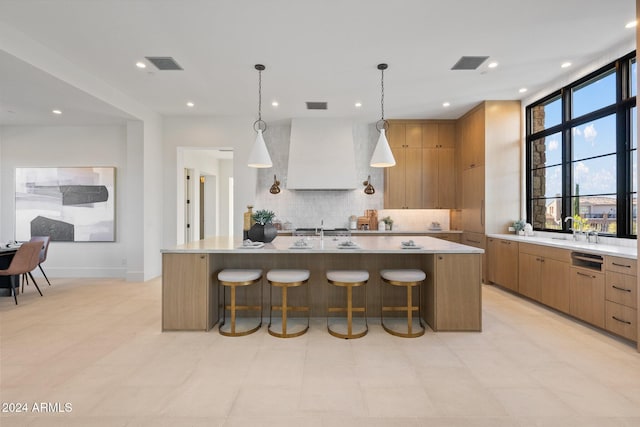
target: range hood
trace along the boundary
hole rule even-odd
[[[351,121],[343,119],[292,119],[287,180],[287,189],[294,190],[352,190],[357,188],[357,182],[355,164],[355,152],[353,140],[353,125]]]

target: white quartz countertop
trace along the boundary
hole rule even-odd
[[[396,236],[370,235],[366,236],[338,237],[326,237],[322,240],[318,237],[304,238],[300,236],[279,236],[270,243],[265,244],[262,248],[253,249],[242,247],[242,240],[238,238],[217,237],[193,242],[168,249],[161,250],[162,253],[294,253],[405,253],[425,253],[429,254],[440,253],[485,253],[482,249],[477,248],[427,236],[410,236],[418,248],[402,249],[402,242],[408,241],[408,237]],[[339,244],[344,242],[349,239],[356,244],[358,248],[352,249],[340,248]],[[308,244],[310,248],[291,248],[298,241],[302,239]]]
[[[571,236],[559,235],[558,237],[522,236],[511,234],[487,234],[487,237],[495,238],[514,241],[525,243],[535,244],[572,250],[602,255],[607,255],[633,259],[637,259],[637,246],[631,246],[615,245],[604,243],[591,243],[584,241],[574,241]]]

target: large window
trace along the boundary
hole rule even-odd
[[[636,61],[634,52],[528,106],[526,110],[527,120],[527,218],[537,230],[569,231],[574,225],[565,218],[570,217],[584,224],[584,228],[619,237],[636,237],[637,199],[636,172],[637,133],[636,128]]]

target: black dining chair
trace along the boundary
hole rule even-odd
[[[24,274],[29,274],[38,266],[39,260],[39,254],[42,248],[43,243],[39,241],[35,242],[27,242],[22,244],[14,256],[8,268],[0,271],[0,276],[9,276],[15,303],[17,306],[17,289],[20,287],[18,281],[20,276]],[[34,284],[40,295],[43,296],[43,295],[34,279]]]

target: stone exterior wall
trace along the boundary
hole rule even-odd
[[[541,199],[532,201],[532,224],[535,229],[546,228],[546,199]],[[532,142],[531,154],[532,158],[532,165],[544,165],[546,161],[546,138],[541,138]],[[546,168],[537,169],[532,172],[532,188],[534,197],[538,197],[544,195],[546,186]],[[539,105],[531,109],[532,134],[544,129],[545,115],[544,105]]]

